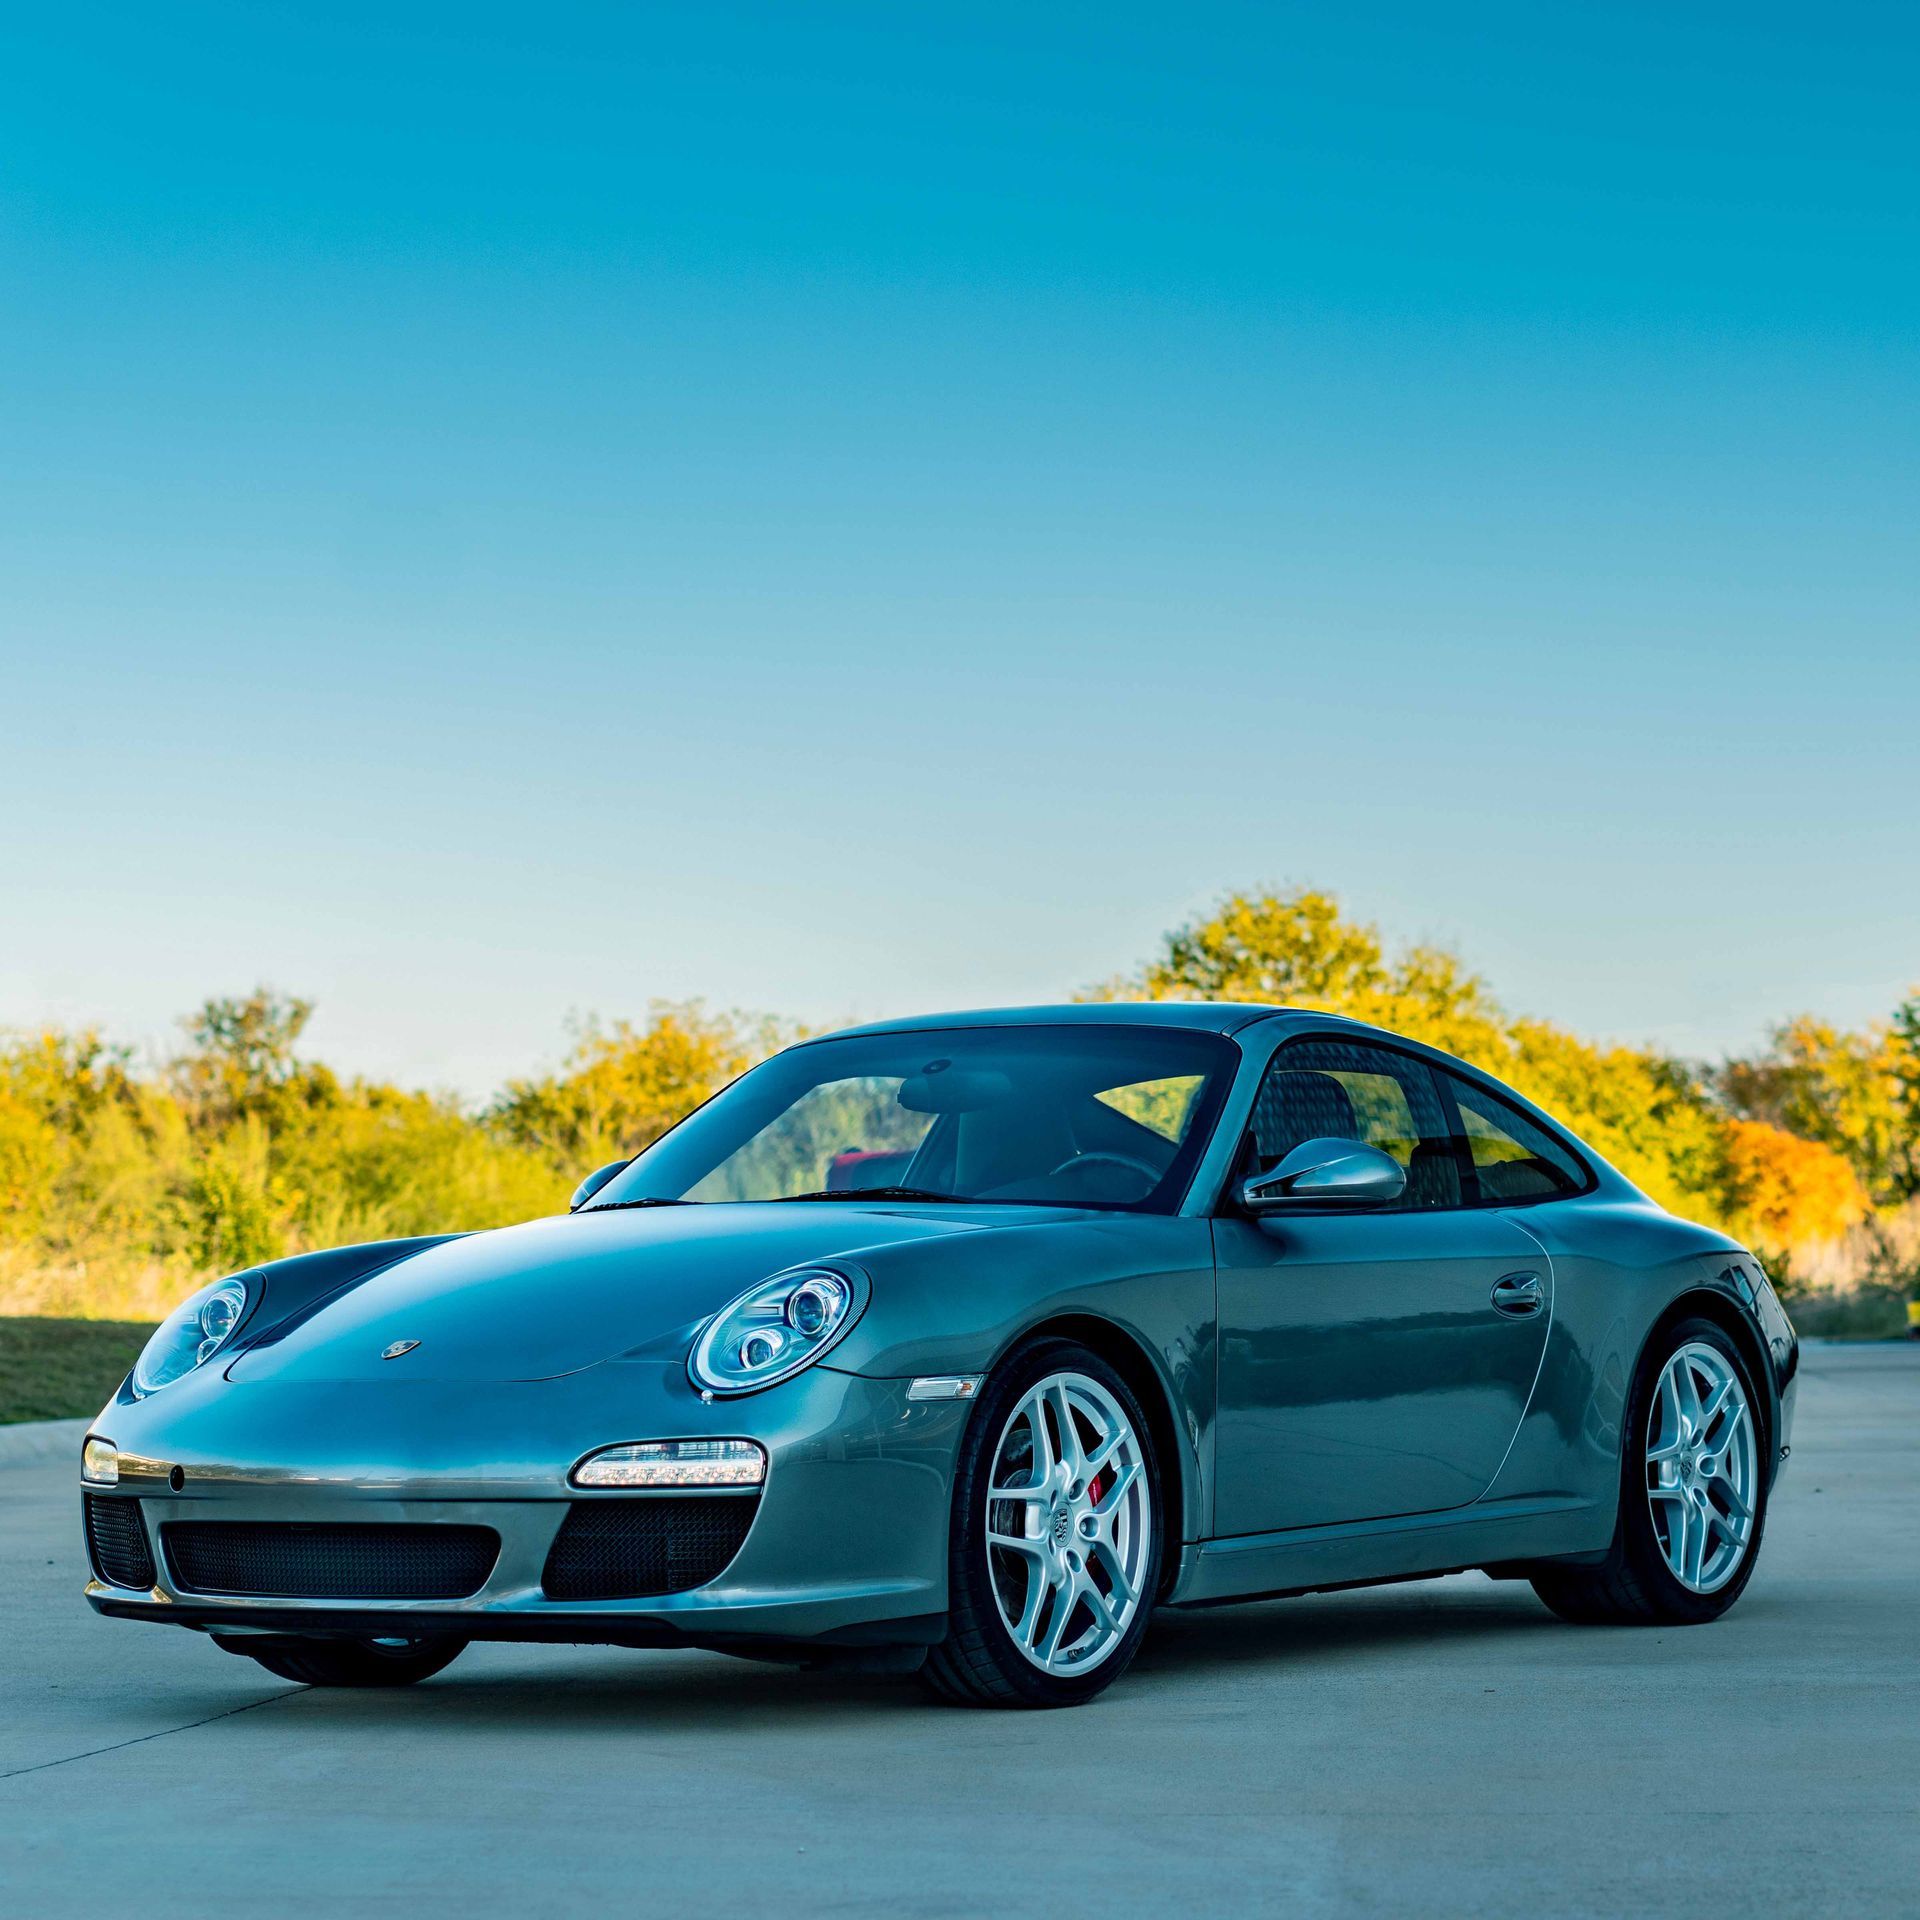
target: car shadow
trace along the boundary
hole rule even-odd
[[[309,1691],[302,1710],[358,1720],[372,1707],[451,1734],[628,1727],[641,1720],[652,1730],[787,1730],[934,1710],[911,1678],[827,1669],[803,1669],[700,1652],[625,1654],[611,1649],[541,1650],[531,1670],[518,1649],[479,1648],[437,1678],[403,1694]],[[1164,1684],[1222,1668],[1257,1666],[1277,1675],[1292,1666],[1303,1673],[1417,1644],[1434,1647],[1572,1631],[1552,1616],[1522,1583],[1448,1584],[1445,1589],[1402,1586],[1159,1615],[1117,1700],[1139,1679]]]
[[[376,1700],[383,1716],[405,1717],[425,1734],[551,1733],[628,1730],[643,1722],[650,1732],[792,1730],[925,1710],[924,1697],[910,1676],[808,1669],[691,1651],[631,1653],[599,1647],[577,1649],[570,1664],[504,1671],[470,1652],[453,1667],[416,1688],[376,1695],[346,1690],[309,1689],[301,1709],[357,1721]]]
[[[1535,1597],[1526,1583],[1501,1581],[1439,1587],[1411,1583],[1186,1611],[1165,1611],[1156,1616],[1135,1665],[1136,1673],[1172,1672],[1246,1662],[1311,1666],[1409,1645],[1480,1641],[1565,1628]]]

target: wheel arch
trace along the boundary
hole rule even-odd
[[[1181,1545],[1202,1533],[1195,1507],[1201,1480],[1174,1409],[1172,1392],[1161,1367],[1145,1343],[1120,1324],[1093,1314],[1065,1313],[1048,1318],[1024,1330],[995,1360],[997,1366],[1011,1353],[1040,1339],[1066,1339],[1082,1345],[1107,1362],[1126,1381],[1145,1413],[1161,1473],[1169,1536],[1162,1556],[1161,1593],[1168,1591],[1181,1566]]]

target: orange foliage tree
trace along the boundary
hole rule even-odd
[[[1778,1249],[1836,1240],[1869,1212],[1870,1201],[1850,1163],[1832,1148],[1761,1121],[1734,1119],[1728,1123],[1727,1153],[1729,1194],[1757,1243]]]

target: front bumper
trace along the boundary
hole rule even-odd
[[[120,1485],[105,1496],[137,1501],[157,1577],[144,1591],[90,1579],[86,1596],[101,1613],[225,1632],[414,1634],[654,1646],[808,1642],[826,1645],[928,1644],[943,1631],[952,1471],[967,1404],[907,1401],[907,1380],[873,1379],[818,1367],[762,1394],[703,1404],[680,1369],[615,1362],[549,1381],[479,1385],[462,1382],[243,1383],[193,1377],[144,1402],[110,1407],[93,1429],[120,1448]],[[566,1475],[582,1454],[623,1441],[729,1436],[757,1439],[770,1456],[766,1480],[745,1543],[719,1576],[695,1589],[629,1600],[551,1601],[541,1586],[547,1555],[570,1507],[592,1501],[646,1501],[664,1494],[573,1489]],[[195,1592],[182,1585],[164,1547],[163,1527],[183,1520],[483,1525],[500,1535],[500,1554],[480,1590],[460,1601],[327,1600]]]

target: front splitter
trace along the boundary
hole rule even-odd
[[[938,1645],[947,1635],[945,1613],[908,1616],[842,1626],[811,1635],[787,1635],[761,1630],[730,1631],[718,1625],[685,1625],[668,1617],[638,1613],[501,1612],[386,1608],[363,1610],[306,1605],[278,1608],[252,1603],[240,1608],[189,1600],[161,1604],[89,1590],[88,1601],[101,1615],[212,1632],[301,1638],[416,1638],[445,1635],[467,1640],[548,1644],[603,1645],[645,1649],[751,1650],[765,1648],[861,1648]]]

